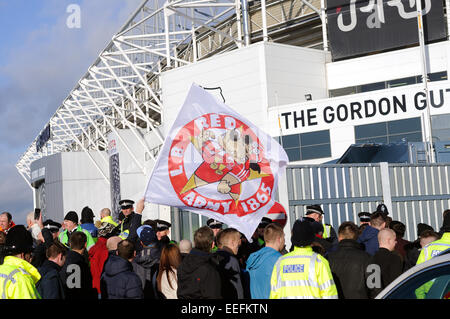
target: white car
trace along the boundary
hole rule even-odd
[[[450,299],[450,249],[447,249],[437,256],[428,261],[415,266],[401,275],[376,296],[376,299],[417,299],[415,292],[417,288],[428,282],[432,281],[433,284],[427,293],[425,299]]]

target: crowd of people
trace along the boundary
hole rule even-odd
[[[373,213],[361,212],[357,222],[345,221],[336,229],[323,222],[324,213],[319,205],[307,206],[304,216],[294,222],[291,233],[291,247],[286,247],[284,225],[263,217],[250,241],[236,229],[224,226],[222,222],[212,219],[195,231],[192,242],[186,239],[176,242],[170,239],[170,223],[163,220],[142,220],[144,199],[135,204],[132,200],[120,200],[121,212],[118,221],[113,220],[109,208],[100,210],[100,220],[94,221],[95,215],[89,207],[82,208],[80,221],[77,212],[71,211],[64,216],[62,224],[52,220],[42,220],[42,214],[29,213],[26,225],[15,225],[11,214],[7,212],[0,214],[0,295],[2,299],[240,299],[283,299],[298,298],[369,299],[374,297],[401,274],[418,263],[425,262],[450,246],[450,210],[444,210],[442,228],[437,233],[431,226],[421,223],[417,225],[417,239],[412,242],[403,239],[407,227],[400,221],[392,220],[385,205],[381,203]],[[379,282],[369,285],[370,265],[377,265],[380,272]],[[418,298],[424,298],[429,288],[425,286],[416,292]]]

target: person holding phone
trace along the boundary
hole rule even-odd
[[[35,208],[34,212],[30,212],[27,216],[27,229],[31,232],[33,239],[34,243],[37,243],[39,239],[38,237],[43,227],[42,224],[41,210],[39,208]]]

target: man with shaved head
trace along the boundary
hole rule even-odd
[[[403,272],[403,261],[400,255],[394,251],[396,243],[396,234],[393,230],[388,228],[384,228],[379,231],[378,235],[379,249],[372,258],[370,264],[375,264],[380,267],[381,283],[381,287],[374,288],[372,292],[372,296],[374,297],[393,281]]]

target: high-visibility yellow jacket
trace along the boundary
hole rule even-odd
[[[115,226],[116,228],[118,224],[115,222],[111,216],[107,216],[101,219],[101,223],[105,222],[108,223],[109,223]]]
[[[315,299],[319,298],[330,299],[338,299],[337,289],[332,276],[328,261],[322,256],[314,252],[310,246],[305,247],[295,247],[293,251],[279,258],[274,267],[271,278],[271,286],[270,299]]]
[[[424,247],[421,251],[416,264],[420,264],[431,259],[436,256],[443,251],[450,248],[450,232],[446,232],[440,239],[430,243]],[[432,280],[427,282],[415,290],[415,294],[418,299],[424,299],[434,283],[434,280]]]
[[[329,238],[331,234],[331,226],[326,224],[323,224],[323,231],[322,238],[325,239]]]
[[[3,265],[0,265],[0,299],[42,299],[35,286],[40,279],[41,276],[37,269],[25,260],[12,256],[5,256]]]
[[[430,243],[423,248],[419,256],[416,264],[419,264],[429,260],[443,251],[450,248],[450,232],[447,232],[442,235],[441,239],[440,239]]]
[[[94,240],[88,231],[84,229],[83,230],[79,224],[73,231],[73,232],[78,231],[82,232],[86,235],[87,239],[87,250],[89,251],[91,247],[92,247],[95,245],[95,241]],[[67,247],[69,247],[69,240],[68,235],[68,231],[67,229],[65,230],[59,234],[59,238],[58,236],[59,241]]]

